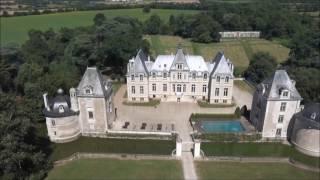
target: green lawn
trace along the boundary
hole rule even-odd
[[[206,156],[235,156],[242,157],[240,156],[249,157],[289,157],[295,160],[308,165],[316,167],[320,167],[320,158],[313,157],[305,155],[301,153],[294,148],[290,146],[279,143],[202,143],[201,148],[204,152]]]
[[[180,43],[184,49],[186,53],[191,54],[199,55],[203,56],[206,61],[212,60],[216,54],[220,51],[224,52],[227,58],[229,58],[240,72],[244,71],[248,66],[250,57],[254,53],[258,51],[264,51],[268,52],[276,58],[279,63],[284,61],[288,58],[289,50],[287,47],[283,46],[276,42],[269,41],[262,39],[258,39],[232,40],[224,41],[217,43],[211,43],[207,44],[203,43],[196,43],[189,40],[191,39],[184,39],[180,37],[176,36],[160,35],[147,35],[143,37],[150,42],[151,46],[151,52],[154,57],[160,54],[168,54],[175,53],[177,47]]]
[[[252,180],[319,180],[319,173],[310,172],[293,167],[287,164],[275,163],[249,163],[227,162],[205,162],[198,161],[196,164],[197,173],[201,180],[245,180],[243,179]]]
[[[51,155],[51,159],[55,161],[55,160],[59,160],[68,157],[74,153],[79,152],[106,153],[117,153],[140,154],[152,154],[167,155],[171,155],[171,153],[175,148],[175,142],[171,140],[146,140],[124,139],[101,138],[81,137],[77,140],[69,143],[57,144],[53,144],[53,151]]]
[[[82,11],[61,13],[40,15],[36,15],[15,17],[11,17],[7,18],[1,17],[0,20],[1,34],[0,39],[1,45],[14,42],[15,43],[23,43],[27,38],[28,31],[31,29],[48,30],[46,29],[52,28],[56,30],[62,27],[67,27],[71,28],[81,26],[87,26],[93,24],[93,19],[96,13],[103,13],[108,18],[119,16],[125,16],[137,18],[143,22],[153,14],[158,14],[164,21],[168,21],[170,15],[185,14],[194,14],[200,12],[195,10],[180,10],[158,9],[152,9],[150,13],[143,13],[141,8],[136,9],[114,9],[110,10],[88,11]]]
[[[245,81],[239,80],[235,80],[234,83],[235,87],[236,86],[240,89],[244,91],[246,91],[252,94],[254,93],[255,89],[255,88],[250,85]]]
[[[180,161],[170,160],[127,160],[105,159],[82,159],[74,161],[62,166],[55,167],[48,175],[48,180],[57,179],[57,180],[64,179],[129,179],[133,179],[137,180],[148,179],[172,179],[176,180],[183,179],[183,175]]]

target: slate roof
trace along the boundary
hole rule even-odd
[[[170,69],[175,69],[175,64],[183,64],[183,69],[185,70],[189,70],[189,69],[185,55],[182,48],[180,47],[178,47],[176,54],[174,58]]]
[[[77,96],[99,97],[106,97],[106,91],[104,87],[104,82],[100,73],[97,69],[96,67],[87,67],[87,68],[77,88]],[[92,94],[90,95],[85,93],[85,91],[87,88],[91,88],[92,90]]]
[[[231,68],[230,65],[231,64],[232,66],[232,64],[229,59],[226,59],[226,58],[222,52],[218,52],[214,59],[211,62],[212,65],[209,65],[209,70],[211,71],[210,76],[212,77],[219,74],[227,74],[232,76],[233,78],[233,73]]]
[[[285,70],[276,70],[271,77],[268,78],[261,83],[261,85],[265,88],[265,92],[264,94],[268,99],[273,100],[271,99],[276,100],[280,98],[280,93],[279,93],[281,89],[285,89],[289,90],[290,94],[290,99],[295,100],[302,100],[302,98]]]
[[[309,105],[308,103],[302,111],[302,114],[304,117],[317,122],[320,123],[320,103],[309,103]]]
[[[130,73],[136,73],[134,74],[142,73],[149,74],[149,71],[152,65],[152,63],[150,66],[151,61],[148,61],[148,58],[146,54],[140,49],[137,54],[133,61],[134,63],[133,69],[129,69]]]

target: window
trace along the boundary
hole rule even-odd
[[[223,100],[223,103],[227,103],[227,100]]]
[[[152,84],[152,91],[156,91],[156,84]]]
[[[144,90],[143,86],[140,86],[140,94],[144,94]]]
[[[152,74],[152,78],[156,78],[156,73],[153,72]]]
[[[217,78],[216,82],[220,82],[220,76],[217,76]]]
[[[286,110],[286,102],[282,102],[280,108],[281,113],[282,112]]]
[[[53,127],[54,125],[55,127],[55,120],[53,120],[51,122]]]
[[[166,66],[168,65],[164,64],[164,68],[168,67]]]
[[[228,88],[224,88],[224,96],[228,96]]]
[[[132,86],[131,89],[132,94],[135,94],[135,86]]]
[[[183,92],[186,92],[186,84],[184,84],[183,87]]]
[[[177,69],[182,69],[182,64],[177,64]]]
[[[283,123],[284,115],[279,115],[278,119],[278,123]]]
[[[136,101],[136,98],[134,97],[133,96],[132,101]]]
[[[215,91],[215,96],[219,96],[219,88],[216,88]]]
[[[134,75],[131,75],[131,81],[134,81],[135,78]]]
[[[205,81],[207,78],[207,73],[206,74],[205,72],[203,77]]]
[[[56,131],[54,131],[54,135],[57,135]]]
[[[175,92],[175,84],[172,85],[173,92]]]
[[[167,90],[167,84],[163,84],[163,91],[166,92]]]
[[[215,98],[214,103],[218,103],[219,101],[220,100],[216,99]]]
[[[175,79],[175,74],[173,74],[173,79]]]
[[[316,113],[314,111],[311,115],[311,119],[315,120],[316,118]]]
[[[140,75],[140,81],[143,81],[143,75]]]
[[[228,83],[229,82],[229,78],[228,75],[225,79],[225,82]]]
[[[181,92],[181,84],[178,84],[177,87],[177,92]]]
[[[166,79],[167,77],[167,73],[163,73],[163,78]]]
[[[92,111],[88,111],[88,115],[89,119],[93,119],[93,112]]]
[[[284,97],[288,97],[288,91],[284,91],[283,94]]]
[[[276,136],[281,136],[281,132],[282,130],[283,129],[279,128],[276,130]]]
[[[195,84],[192,84],[191,88],[191,92],[195,92]]]
[[[178,79],[181,79],[182,76],[180,72],[178,74]]]
[[[192,79],[196,79],[196,73],[192,73]]]
[[[203,85],[203,92],[205,93],[207,90],[207,86],[205,85]]]
[[[92,94],[92,93],[91,89],[87,88],[85,91],[86,94]]]

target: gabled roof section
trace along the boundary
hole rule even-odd
[[[281,89],[285,89],[289,91],[290,93],[290,99],[293,100],[302,100],[302,98],[296,88],[295,85],[290,78],[285,70],[276,70],[273,75],[265,80],[261,83],[263,88],[265,88],[264,91],[264,95],[269,99],[279,99],[280,97],[280,93],[279,93]]]
[[[228,74],[233,77],[233,75],[232,68],[229,66],[233,66],[231,62],[225,58],[224,54],[222,52],[218,52],[214,59],[213,59],[211,63],[213,64],[212,70],[210,74],[211,77],[216,75],[219,74]]]
[[[144,73],[148,74],[149,71],[148,70],[146,63],[148,60],[148,58],[142,50],[140,49],[137,54],[134,61],[134,72],[137,73]]]
[[[180,47],[178,47],[177,52],[175,56],[171,66],[170,69],[173,70],[171,69],[175,70],[176,64],[183,64],[183,69],[186,70],[186,69],[189,70],[189,69],[185,55],[182,48]]]
[[[105,88],[104,88],[102,76],[96,67],[87,67],[87,68],[77,88],[78,96],[98,97],[105,97]],[[89,86],[90,87],[92,91],[89,95],[88,93],[87,95],[86,90]]]

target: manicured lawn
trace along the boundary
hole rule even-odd
[[[112,83],[112,85],[113,93],[116,94],[119,89],[123,84],[124,83],[118,82],[114,82],[116,83]]]
[[[199,12],[195,10],[186,10],[152,9],[150,13],[143,13],[141,8],[136,9],[114,9],[110,10],[90,11],[84,11],[61,13],[40,15],[26,16],[5,18],[1,17],[0,20],[1,34],[0,39],[1,45],[12,42],[17,43],[22,43],[27,40],[28,30],[33,29],[46,30],[50,28],[57,30],[63,27],[74,28],[72,27],[85,26],[92,25],[95,14],[99,13],[103,13],[108,18],[112,18],[118,16],[125,16],[137,18],[143,22],[153,14],[158,14],[164,21],[168,21],[170,15],[187,14],[195,14]]]
[[[246,91],[252,94],[254,93],[255,89],[245,81],[239,80],[235,80],[234,83],[234,85],[238,87],[240,89],[244,91]]]
[[[151,106],[156,106],[160,104],[160,100],[158,99],[149,99],[149,102],[132,102],[124,101],[123,103],[124,105],[133,106],[149,106],[153,107]]]
[[[178,44],[181,44],[185,52],[189,54],[199,55],[203,56],[206,61],[211,61],[219,51],[223,51],[227,57],[232,61],[237,69],[241,72],[245,70],[248,66],[250,57],[254,53],[258,51],[264,51],[268,52],[276,58],[278,62],[282,62],[286,60],[288,56],[289,49],[283,46],[278,43],[261,39],[230,40],[217,43],[211,43],[207,44],[201,43],[196,43],[189,40],[191,39],[184,39],[180,37],[176,36],[160,35],[147,35],[143,37],[150,42],[151,46],[151,52],[154,57],[160,54],[168,54],[175,53],[177,48]]]
[[[320,173],[311,172],[299,169],[291,166],[287,164],[275,163],[249,163],[227,162],[202,162],[198,161],[196,164],[197,173],[201,180],[242,180],[246,179],[251,180],[318,180]]]
[[[242,157],[240,156],[247,157],[289,157],[295,160],[308,165],[316,167],[320,167],[320,158],[313,157],[305,155],[301,153],[292,147],[287,145],[284,145],[280,143],[202,143],[201,148],[204,152],[206,156],[235,156]]]
[[[167,155],[171,155],[171,151],[175,149],[175,143],[171,140],[146,140],[124,139],[100,138],[81,137],[77,140],[69,143],[57,144],[53,144],[53,151],[51,155],[51,159],[55,161],[55,160],[59,160],[68,157],[73,154],[77,152],[82,152],[103,153],[117,153],[140,154],[152,154]]]
[[[48,180],[57,179],[110,179],[133,179],[137,180],[148,179],[172,179],[176,180],[183,179],[181,164],[179,161],[171,160],[127,160],[105,159],[83,159],[74,161],[62,166],[56,167],[48,173]]]

